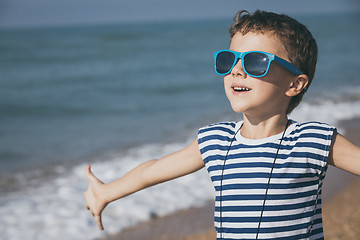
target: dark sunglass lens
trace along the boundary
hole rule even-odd
[[[262,53],[257,52],[253,52],[246,55],[243,60],[244,62],[244,66],[247,72],[255,76],[260,76],[266,73],[267,67],[268,69],[269,60],[268,56]]]
[[[220,74],[224,74],[230,71],[234,63],[235,57],[235,56],[232,52],[228,52],[224,51],[225,52],[219,52],[216,58],[216,71]]]

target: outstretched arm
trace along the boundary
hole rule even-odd
[[[166,156],[160,159],[151,160],[140,165],[122,177],[112,182],[105,184],[93,175],[91,171],[90,164],[86,169],[86,173],[89,183],[89,188],[84,194],[87,209],[91,211],[97,223],[100,230],[104,229],[102,224],[101,215],[104,208],[111,202],[151,186],[189,174],[198,170],[204,167],[204,166],[196,139],[192,144],[179,151]]]
[[[360,176],[360,147],[354,144],[346,138],[340,134],[335,133],[329,157],[328,163],[334,166],[342,169],[349,172]]]

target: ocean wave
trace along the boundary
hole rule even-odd
[[[87,164],[83,163],[67,169],[59,166],[50,174],[55,174],[56,178],[38,178],[24,188],[20,188],[16,191],[9,192],[0,198],[0,235],[6,239],[80,239],[94,239],[118,232],[123,229],[156,216],[162,216],[181,209],[205,204],[208,200],[213,198],[213,188],[205,170],[150,188],[115,202],[107,207],[103,214],[103,220],[106,231],[102,232],[98,230],[95,222],[90,213],[85,210],[85,204],[82,194],[87,189],[87,183],[84,170]],[[124,152],[116,152],[108,153],[107,157],[97,159],[92,168],[95,175],[105,182],[111,181],[121,176],[144,161],[160,157],[183,148],[190,140],[181,143],[163,144],[149,144],[129,149]],[[334,103],[329,101],[319,105],[315,105],[305,102],[300,105],[290,117],[298,121],[318,120],[337,125],[339,121],[360,116],[359,102],[350,102]],[[23,183],[32,180],[23,178]]]
[[[0,235],[5,239],[74,239],[96,239],[119,231],[124,228],[131,226],[141,221],[147,220],[155,216],[162,216],[180,209],[203,205],[207,200],[212,198],[212,186],[204,170],[142,191],[108,206],[103,213],[103,219],[106,232],[100,232],[97,228],[95,221],[89,212],[85,210],[85,204],[82,194],[87,189],[87,183],[84,172],[86,164],[81,164],[67,170],[58,168],[59,175],[54,179],[42,183],[39,178],[38,186],[34,185],[20,191],[8,193],[0,198],[0,222],[1,226]],[[184,144],[152,144],[136,149],[129,150],[127,154],[113,152],[113,156],[107,160],[94,163],[92,168],[94,173],[105,182],[111,181],[121,176],[142,162],[170,153],[184,147]]]
[[[321,106],[325,103],[337,104],[338,103],[344,103],[359,102],[360,100],[360,85],[352,85],[350,86],[349,84],[344,86],[338,87],[340,86],[329,87],[325,89],[316,89],[313,91],[310,90],[309,96],[305,95],[305,102],[309,102],[313,104]]]
[[[339,121],[351,119],[360,117],[360,101],[342,102],[344,101],[337,102],[329,100],[321,104],[315,105],[311,103],[307,102],[301,103],[295,111],[289,116],[292,118],[300,122],[312,120],[318,121],[322,121],[337,126]]]

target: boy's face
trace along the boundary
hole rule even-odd
[[[228,98],[234,111],[256,117],[263,117],[272,116],[275,114],[284,114],[291,98],[287,94],[290,84],[296,77],[273,60],[268,73],[265,77],[257,78],[248,76],[244,71],[242,67],[241,60],[239,60],[230,73],[224,76],[224,81],[225,91]],[[248,33],[244,36],[237,32],[231,40],[230,49],[237,52],[260,51],[271,53],[289,61],[285,48],[276,38],[273,34],[269,33],[262,34]]]

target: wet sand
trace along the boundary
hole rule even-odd
[[[345,240],[359,239],[360,233],[360,178],[354,175],[333,167],[330,165],[324,182],[323,191],[323,211],[324,233],[326,240]],[[167,216],[157,218],[144,222],[105,239],[103,240],[140,240],[144,239],[149,240],[216,240],[216,234],[213,225],[213,214],[214,202],[210,201],[204,206],[179,211]],[[344,135],[356,144],[360,146],[360,119],[353,119],[340,122],[339,126],[347,130]]]
[[[167,216],[153,219],[124,230],[120,233],[105,239],[108,240],[133,240],[137,239],[156,240],[177,240],[188,239],[185,237],[192,236],[202,235],[205,233],[213,230],[213,214],[214,202],[210,201],[204,206],[178,211]]]

